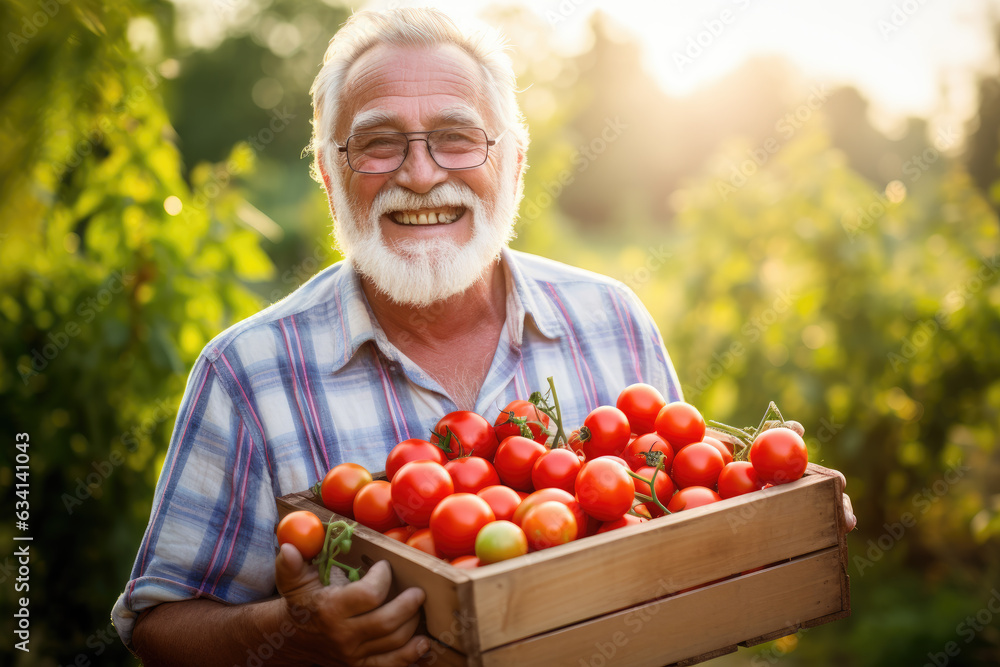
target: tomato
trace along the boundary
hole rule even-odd
[[[577,477],[575,488],[577,498],[583,510],[590,516],[601,521],[611,521],[619,518],[627,512],[634,500],[634,486],[623,461],[619,463],[611,459],[602,459],[585,462]]]
[[[675,494],[667,506],[668,511],[675,513],[687,509],[691,509],[723,500],[714,490],[705,487],[695,486],[691,486],[682,489]]]
[[[408,538],[412,535],[415,530],[412,526],[403,526],[392,528],[382,533],[392,539],[405,543]]]
[[[325,538],[326,529],[322,521],[312,511],[300,510],[287,514],[278,524],[276,532],[279,544],[290,543],[300,552],[303,558],[308,561],[316,557],[322,549]]]
[[[398,470],[391,483],[391,496],[396,512],[405,523],[421,528],[427,526],[432,512],[439,502],[454,492],[454,483],[447,470],[441,464],[431,461],[412,461],[405,464]]]
[[[473,569],[481,565],[480,559],[473,555],[464,555],[453,559],[451,563],[453,566],[464,569]]]
[[[627,444],[631,433],[631,428],[625,414],[616,407],[608,406],[599,406],[588,414],[580,431],[580,446],[588,462],[602,455],[619,455]]]
[[[807,448],[802,438],[795,432],[785,427],[779,427],[766,430],[759,434],[751,446],[749,458],[761,481],[778,485],[800,479],[808,466]]]
[[[530,549],[539,550],[566,543],[575,539],[578,532],[578,526],[574,515],[566,505],[558,501],[545,501],[531,508],[524,517],[522,526]]]
[[[456,493],[443,499],[435,508],[431,516],[429,525],[435,546],[442,556],[453,557],[474,553],[476,538],[480,530],[489,523],[495,521],[495,516],[486,501],[472,493]]]
[[[613,521],[603,522],[597,532],[598,534],[632,525],[637,525],[648,520],[628,513]]]
[[[545,488],[537,491],[531,494],[520,503],[514,513],[511,521],[521,527],[525,515],[531,508],[540,503],[552,500],[560,502],[567,505],[575,501],[573,495],[561,489],[551,488]]]
[[[497,520],[511,520],[515,511],[520,504],[522,500],[518,492],[509,487],[498,484],[484,488],[477,492],[477,495],[485,500],[490,506]]]
[[[680,449],[690,444],[700,442],[705,436],[705,421],[699,411],[692,405],[682,402],[674,402],[666,405],[661,409],[655,420],[655,430],[673,446],[676,455]]]
[[[354,517],[359,523],[380,532],[384,532],[392,528],[402,526],[402,522],[394,509],[391,493],[391,486],[389,482],[384,480],[375,480],[362,488],[355,497],[353,509]]]
[[[633,471],[646,466],[655,465],[655,453],[659,452],[664,464],[664,469],[669,470],[673,461],[674,453],[673,449],[669,443],[659,435],[655,433],[647,433],[636,438],[630,442],[622,453],[622,457]],[[654,454],[654,456],[647,456],[647,454]]]
[[[655,481],[656,493],[656,498],[665,506],[668,504],[675,491],[675,485],[666,471],[662,470],[657,472],[656,468],[646,466],[634,472],[648,479],[652,479],[655,471],[656,473]],[[636,492],[651,496],[649,484],[645,482],[632,477],[632,481]],[[648,511],[654,516],[658,516],[663,513],[653,501],[647,504]]]
[[[647,384],[637,383],[627,387],[622,391],[617,400],[616,405],[627,417],[632,432],[641,435],[653,432],[655,428],[655,421],[657,416],[666,403],[661,393],[654,387]]]
[[[476,493],[485,487],[500,484],[500,479],[493,465],[486,459],[476,456],[465,456],[449,460],[444,467],[452,477],[455,492]]]
[[[535,441],[515,434],[503,440],[497,449],[494,460],[496,471],[504,484],[516,490],[527,491],[532,490],[532,468],[537,459],[548,451],[545,446]]]
[[[475,455],[492,461],[498,442],[493,428],[482,416],[470,411],[455,411],[447,414],[438,421],[430,441],[443,449],[448,459],[453,459],[461,455]]]
[[[678,487],[701,486],[712,488],[716,486],[719,475],[725,465],[721,454],[713,445],[703,442],[699,442],[683,447],[675,456],[671,470],[671,476]]]
[[[427,441],[422,439],[412,438],[399,443],[391,450],[386,460],[385,469],[387,479],[391,482],[396,472],[405,463],[416,460],[427,460],[445,464],[447,459],[443,450]]]
[[[710,436],[704,436],[702,441],[707,443],[718,449],[723,458],[724,464],[727,464],[733,461],[732,451],[726,445],[726,444],[715,438]]]
[[[563,448],[557,448],[545,452],[535,460],[531,473],[532,484],[535,489],[552,488],[560,488],[572,494],[575,490],[575,479],[584,461],[574,452]]]
[[[433,556],[440,557],[433,540],[431,532],[429,528],[422,528],[417,530],[406,540],[406,544]]]
[[[516,557],[527,553],[528,547],[527,537],[522,529],[514,523],[504,520],[499,520],[488,524],[481,529],[475,540],[475,553],[482,564],[489,564]]]
[[[641,516],[642,518],[649,519],[653,518],[652,514],[646,504],[638,504],[633,506],[632,511]],[[659,507],[655,509],[659,511]]]
[[[517,422],[525,420],[524,426],[530,431],[530,439],[542,444],[547,441],[548,435],[547,429],[550,421],[549,417],[528,400],[514,400],[505,407],[495,421],[494,426],[497,440],[502,443],[505,438],[515,435],[527,437]]]
[[[372,481],[372,475],[363,467],[355,463],[347,463],[340,464],[331,468],[324,478],[321,484],[321,494],[322,503],[328,510],[349,518],[354,518],[352,513],[354,497],[361,488]]]
[[[761,488],[762,484],[751,463],[747,461],[736,461],[726,464],[719,476],[717,485],[720,497],[724,499],[752,492]]]

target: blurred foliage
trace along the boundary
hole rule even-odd
[[[736,424],[756,423],[769,398],[808,428],[811,459],[845,472],[860,526],[850,537],[853,617],[723,659],[718,664],[920,665],[952,640],[963,650],[949,665],[1000,663],[1000,622],[995,620],[965,643],[958,625],[984,608],[1000,576],[1000,225],[984,194],[996,180],[995,78],[982,78],[979,116],[967,128],[983,140],[959,148],[949,134],[928,136],[928,122],[911,118],[898,138],[886,138],[867,120],[867,103],[853,88],[835,90],[788,133],[777,122],[806,103],[810,88],[786,62],[758,61],[688,98],[669,99],[642,70],[638,50],[613,26],[596,19],[591,50],[571,58],[554,51],[545,22],[525,10],[499,7],[485,17],[508,32],[533,140],[516,247],[617,277],[636,291],[661,328],[689,399],[710,417]],[[108,628],[109,611],[130,573],[187,373],[202,345],[224,328],[292,290],[336,257],[329,248],[326,202],[299,154],[308,136],[308,89],[328,39],[347,14],[344,8],[302,1],[174,4],[132,0],[112,5],[84,0],[63,5],[31,32],[37,1],[0,4],[0,21],[10,49],[0,77],[0,418],[8,431],[31,434],[32,654],[0,648],[4,664],[135,664]],[[0,479],[6,507],[13,507],[13,449],[0,451]],[[9,619],[9,556],[0,555],[3,615]],[[9,543],[15,526],[0,521],[0,542]],[[213,25],[214,35],[194,37],[193,25]],[[916,521],[900,535],[897,525],[908,512]]]

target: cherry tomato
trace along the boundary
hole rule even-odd
[[[673,461],[674,451],[670,444],[661,436],[655,433],[647,433],[636,438],[630,442],[622,453],[622,457],[633,471],[646,466],[655,465],[655,456],[647,456],[659,452],[664,464],[664,469],[669,470]]]
[[[439,502],[454,492],[454,484],[447,470],[441,464],[431,461],[412,461],[403,465],[397,472],[391,484],[391,496],[396,512],[405,523],[418,527],[427,527],[431,514]]]
[[[682,489],[675,494],[667,506],[668,511],[675,513],[687,509],[691,509],[722,500],[720,496],[713,490],[705,487],[695,486],[691,486]]]
[[[330,469],[322,481],[320,493],[323,505],[331,511],[349,518],[353,518],[353,506],[354,498],[361,488],[372,481],[372,475],[363,467],[355,463],[348,462],[337,465]]]
[[[466,456],[449,460],[444,466],[451,476],[454,484],[455,492],[475,493],[488,486],[500,484],[500,479],[493,465],[486,459],[476,456]]]
[[[455,411],[445,415],[437,422],[431,440],[432,444],[440,445],[449,460],[463,455],[478,456],[489,460],[493,459],[498,443],[493,427],[482,416],[470,411]]]
[[[763,483],[759,480],[757,473],[749,461],[735,461],[726,464],[718,478],[718,492],[721,498],[725,499],[755,491],[761,488]]]
[[[406,540],[406,544],[417,549],[436,557],[441,557],[435,546],[431,532],[429,528],[422,528],[417,530]]]
[[[713,445],[703,442],[698,442],[684,447],[676,453],[672,466],[671,475],[678,488],[685,488],[691,486],[701,486],[712,488],[716,486],[719,475],[725,465],[721,454]]]
[[[427,460],[436,462],[444,465],[447,459],[443,450],[427,441],[422,439],[412,438],[399,443],[391,450],[386,460],[385,469],[387,479],[391,482],[396,472],[405,463],[416,460]]]
[[[460,556],[451,560],[451,564],[456,567],[463,569],[473,569],[481,565],[480,559],[473,555],[463,555],[465,556]]]
[[[445,557],[454,557],[474,553],[476,537],[481,529],[489,523],[495,521],[495,516],[487,502],[473,493],[456,493],[443,499],[435,508],[430,519],[430,530],[437,550]]]
[[[598,534],[632,525],[637,525],[648,520],[627,513],[615,521],[603,522],[597,532]]]
[[[601,458],[585,463],[577,477],[575,488],[577,498],[583,510],[590,516],[601,521],[610,521],[618,519],[628,511],[634,500],[634,486],[623,460],[620,464],[614,460]]]
[[[726,444],[715,438],[710,436],[704,436],[702,441],[707,443],[718,449],[723,458],[724,464],[727,464],[733,461],[732,453]]]
[[[789,428],[777,427],[760,433],[751,446],[749,458],[761,481],[777,485],[790,482],[801,478],[807,468],[808,462],[807,450],[803,438]]]
[[[618,397],[616,405],[627,417],[632,432],[639,435],[654,432],[655,422],[657,416],[666,403],[661,393],[654,387],[648,384],[638,383],[626,387]]]
[[[616,407],[608,406],[599,406],[589,413],[580,432],[580,445],[587,461],[591,460],[604,455],[619,455],[628,443],[631,433],[631,429],[626,415]]]
[[[528,550],[528,543],[524,531],[514,523],[504,520],[499,520],[488,524],[481,529],[475,540],[475,553],[482,564],[489,564],[526,554]]]
[[[486,487],[477,492],[477,495],[485,500],[490,506],[497,520],[511,520],[515,511],[520,504],[522,499],[517,492],[509,487],[498,484]]]
[[[405,543],[408,538],[414,533],[415,529],[411,526],[403,526],[399,527],[395,527],[383,532],[384,535],[400,542]]]
[[[666,405],[661,409],[655,420],[655,430],[672,445],[676,456],[681,448],[693,443],[700,442],[705,434],[705,421],[699,411],[692,405],[682,402],[674,402]]]
[[[308,561],[316,557],[321,552],[325,536],[326,530],[321,520],[312,512],[305,510],[299,510],[287,514],[279,523],[276,531],[279,544],[290,543],[300,552],[304,560]]]
[[[564,504],[558,501],[545,501],[531,508],[525,516],[522,527],[526,536],[529,548],[533,550],[539,550],[566,543],[575,539],[578,532],[577,522],[571,510]]]
[[[515,435],[525,435],[515,421],[525,420],[525,426],[529,429],[531,439],[544,445],[548,437],[548,429],[550,418],[529,401],[523,400],[514,400],[505,407],[495,421],[494,426],[497,439],[501,443],[508,437]]]
[[[665,506],[668,504],[676,489],[674,483],[666,471],[662,470],[657,472],[656,468],[646,466],[635,471],[635,473],[647,479],[653,479],[654,472],[656,472],[655,482],[656,492],[656,498]],[[632,481],[636,492],[651,496],[649,484],[645,482],[632,477]],[[662,510],[653,502],[648,502],[647,507],[652,516],[658,516],[662,514]]]
[[[545,446],[535,441],[515,434],[503,440],[497,449],[494,460],[496,471],[504,484],[516,490],[527,491],[532,490],[532,468],[537,459],[548,451]]]
[[[535,489],[552,488],[560,488],[572,494],[575,490],[575,479],[584,461],[578,455],[569,449],[557,448],[545,452],[535,460],[531,473],[532,484]]]
[[[389,482],[384,480],[375,480],[362,488],[355,497],[353,509],[355,519],[361,524],[381,532],[397,527],[402,526],[402,522],[394,509],[391,493],[391,486]]]
[[[521,501],[514,513],[511,521],[521,527],[525,515],[531,508],[542,502],[553,500],[569,505],[575,501],[573,495],[561,489],[553,488],[546,488],[534,492]]]

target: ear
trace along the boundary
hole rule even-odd
[[[322,178],[328,201],[328,205],[332,215],[336,215],[333,197],[332,196],[333,190],[331,177],[327,170],[324,158],[325,156],[321,149],[317,149],[316,154],[316,162],[317,168]]]

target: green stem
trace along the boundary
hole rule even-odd
[[[553,444],[554,447],[558,445],[560,438],[564,444],[568,445],[568,440],[564,432],[561,414],[561,409],[553,377],[549,376],[547,380],[552,394],[552,398],[555,410],[556,433]]]

